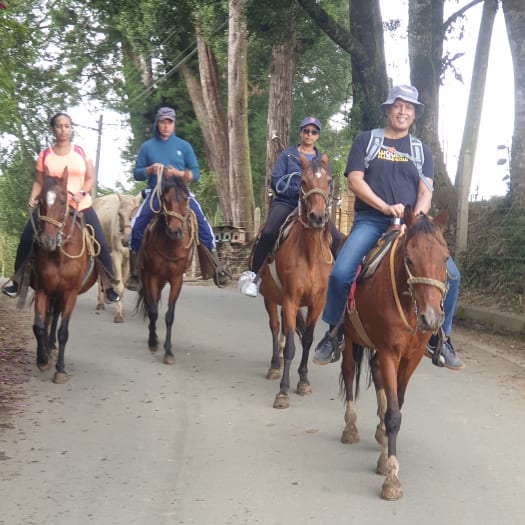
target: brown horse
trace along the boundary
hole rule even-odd
[[[355,292],[355,309],[350,303],[347,310],[344,328],[345,342],[342,364],[342,385],[346,396],[345,427],[341,439],[343,443],[354,443],[359,441],[354,408],[353,384],[356,373],[356,398],[359,388],[359,371],[365,347],[370,360],[370,368],[376,391],[379,421],[376,432],[376,439],[382,448],[377,465],[377,474],[386,475],[381,494],[382,498],[393,501],[402,497],[402,488],[397,476],[399,468],[396,450],[396,442],[401,423],[401,410],[409,380],[424,354],[425,347],[431,332],[437,332],[444,320],[443,300],[446,289],[446,263],[449,253],[443,234],[448,216],[448,210],[442,211],[434,220],[423,214],[416,216],[408,207],[403,215],[407,230],[398,235],[373,275],[360,281]]]
[[[45,172],[42,192],[39,199],[38,220],[36,225],[36,241],[34,247],[34,271],[32,279],[32,286],[35,291],[35,313],[33,331],[37,340],[37,366],[41,371],[48,370],[51,350],[54,346],[56,329],[60,316],[61,320],[58,330],[58,353],[53,383],[64,383],[68,381],[64,360],[65,348],[69,334],[69,321],[75,305],[78,294],[87,290],[95,283],[98,274],[94,263],[90,256],[92,245],[86,231],[79,222],[77,213],[68,206],[68,192],[67,187],[68,171],[65,167],[62,178],[51,177]]]
[[[168,300],[168,307],[165,318],[166,326],[166,335],[164,345],[164,364],[174,364],[174,357],[172,350],[171,335],[175,314],[175,305],[182,287],[184,273],[190,265],[197,239],[196,217],[189,207],[189,191],[181,178],[176,176],[169,177],[162,175],[159,179],[158,196],[159,208],[146,230],[138,256],[141,269],[142,289],[138,292],[137,309],[141,308],[144,316],[149,318],[149,330],[148,345],[151,352],[158,351],[158,337],[156,331],[156,323],[158,316],[158,306],[164,286],[169,282],[170,288]]]
[[[283,354],[284,365],[279,391],[273,404],[274,408],[289,408],[290,366],[295,354],[294,334],[296,330],[302,342],[302,357],[298,371],[300,380],[297,386],[297,393],[301,395],[311,394],[311,390],[308,378],[308,359],[316,323],[324,305],[328,277],[333,262],[329,221],[330,183],[331,179],[326,156],[321,159],[313,159],[311,164],[301,155],[300,162],[302,167],[300,200],[298,212],[294,219],[288,235],[276,251],[274,259],[265,266],[262,272],[260,289],[268,313],[273,346],[271,365],[266,377],[270,379],[278,379],[280,374],[278,305],[281,307],[282,334],[285,340]],[[305,320],[301,307],[308,307]]]

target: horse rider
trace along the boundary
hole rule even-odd
[[[412,148],[413,138],[409,132],[413,122],[423,114],[424,105],[418,100],[418,90],[409,84],[391,87],[387,100],[381,105],[386,119],[386,125],[382,131],[382,143],[374,158],[369,159],[367,155],[373,131],[361,132],[352,143],[345,171],[349,189],[355,194],[354,219],[350,233],[339,253],[330,274],[322,318],[329,325],[329,329],[317,346],[313,358],[314,362],[322,365],[337,361],[343,346],[343,322],[349,291],[363,257],[374,247],[381,236],[390,226],[393,219],[402,219],[406,203],[417,213],[428,213],[431,205],[434,174],[432,155],[430,149],[418,140],[422,145],[421,155],[424,159],[420,174]],[[442,328],[445,337],[441,346],[441,355],[444,361],[439,364],[453,370],[461,370],[465,365],[457,356],[450,340],[454,312],[459,291],[460,273],[453,260],[450,256],[447,261],[447,280],[448,290],[444,303],[445,320]],[[439,338],[435,333],[427,343],[426,354],[430,358],[437,349]]]
[[[50,147],[40,151],[36,163],[35,177],[28,201],[29,208],[35,207],[43,187],[44,172],[47,167],[48,174],[54,177],[62,177],[64,167],[68,168],[67,188],[69,195],[69,205],[83,214],[86,223],[93,228],[95,238],[100,248],[99,253],[96,259],[98,271],[104,286],[106,302],[112,303],[120,301],[120,297],[113,287],[119,283],[113,277],[112,265],[110,255],[98,217],[92,207],[92,201],[90,192],[94,185],[96,180],[92,161],[79,146],[71,143],[72,127],[72,120],[70,116],[62,111],[54,115],[50,121],[51,130],[55,138],[55,143]],[[2,288],[3,293],[13,299],[18,296],[24,266],[29,257],[33,243],[34,230],[33,226],[38,220],[38,210],[34,209],[32,220],[28,221],[22,233],[16,255],[14,270],[14,276]]]
[[[271,185],[274,195],[269,206],[266,220],[258,236],[254,250],[250,270],[244,272],[240,275],[238,283],[243,295],[251,297],[257,297],[260,280],[259,275],[278,238],[280,229],[285,220],[298,206],[300,194],[302,168],[299,161],[300,154],[310,162],[315,158],[321,159],[322,154],[315,145],[319,138],[321,130],[320,121],[314,117],[305,117],[300,121],[299,130],[301,142],[296,145],[282,151],[274,166],[271,177]],[[331,249],[334,259],[341,240],[341,234],[330,220],[330,230],[332,238]]]
[[[126,285],[128,289],[135,291],[139,289],[141,285],[138,275],[137,256],[145,230],[153,215],[152,209],[159,209],[158,197],[153,190],[157,184],[157,175],[163,168],[168,175],[174,175],[183,179],[186,184],[197,181],[200,177],[200,172],[194,151],[190,143],[182,139],[175,134],[176,113],[172,107],[162,107],[158,110],[153,127],[153,137],[143,143],[139,150],[134,170],[134,178],[138,181],[147,181],[146,197],[133,220],[130,257],[130,276]],[[216,249],[214,233],[194,195],[190,192],[189,204],[196,216],[198,225],[198,236],[201,246],[207,248],[209,257],[215,269],[214,276],[214,283],[220,287],[229,276],[228,272],[221,266]]]

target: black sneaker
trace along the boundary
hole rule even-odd
[[[120,302],[120,297],[117,293],[113,288],[108,288],[105,293],[107,302],[110,303]]]
[[[9,286],[7,283],[2,287],[2,292],[6,295],[11,298],[15,298],[19,296],[19,291],[18,284],[14,281],[13,280]]]
[[[344,344],[344,336],[336,337],[331,337],[328,330],[325,335],[318,344],[315,350],[313,358],[313,362],[320,365],[324,365],[338,361]]]

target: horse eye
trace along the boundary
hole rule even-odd
[[[413,264],[410,258],[410,257],[406,256],[408,257],[405,257],[405,264],[409,266],[412,266]]]

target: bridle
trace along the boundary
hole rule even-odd
[[[436,287],[440,292],[443,299],[447,291],[447,287],[446,283],[432,278],[424,277],[417,277],[413,276],[408,267],[406,255],[403,259],[404,266],[408,276],[407,282],[408,288],[408,293],[412,300],[417,319],[419,310],[417,304],[413,291],[413,284],[422,284]],[[395,301],[398,312],[405,326],[410,333],[416,333],[417,329],[417,320],[416,323],[416,328],[412,328],[408,322],[405,315],[400,301],[395,278],[394,260],[399,238],[405,234],[404,232],[399,235],[396,238],[391,249],[389,261],[390,265],[390,271],[391,283]]]

